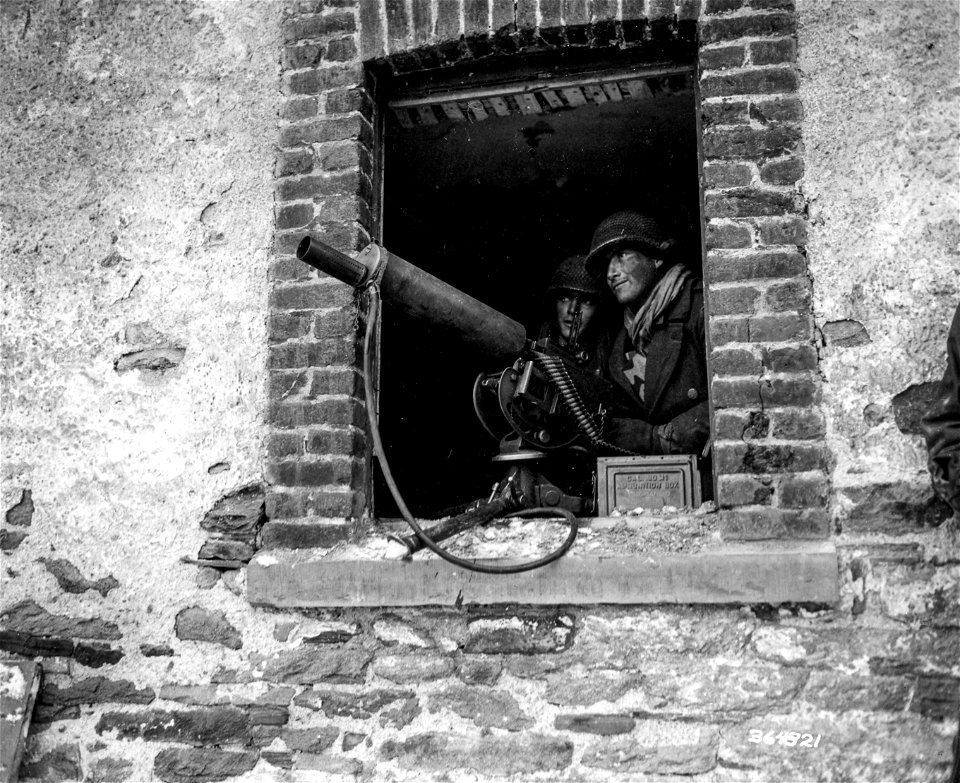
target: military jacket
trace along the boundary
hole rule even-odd
[[[625,356],[633,345],[624,327],[613,340],[606,362],[606,376],[625,393],[605,426],[605,439],[620,447],[643,454],[702,453],[709,438],[708,380],[706,366],[702,280],[690,279],[669,307],[654,324],[650,342],[647,346],[643,401],[638,398],[626,373],[628,366]]]
[[[947,342],[947,367],[940,384],[938,398],[922,421],[923,429],[928,449],[929,465],[933,486],[938,495],[952,507],[955,512],[960,512],[960,306],[954,315]]]

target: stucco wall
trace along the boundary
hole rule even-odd
[[[139,642],[162,642],[170,635],[174,615],[196,594],[196,567],[179,562],[183,555],[195,556],[203,539],[198,521],[223,493],[260,478],[264,397],[266,276],[272,232],[272,140],[276,129],[279,19],[274,2],[55,2],[2,4],[2,99],[3,426],[2,507],[9,510],[29,488],[35,509],[30,525],[7,528],[27,538],[4,558],[4,606],[28,597],[74,616],[103,616]],[[120,584],[103,598],[95,591],[64,593],[40,559],[70,561],[89,581],[113,576]],[[220,600],[230,613],[246,614],[243,600],[228,594]],[[197,672],[206,665],[199,654],[177,661]],[[128,655],[116,668],[137,677]]]
[[[960,297],[960,224],[958,220],[958,10],[956,4],[935,0],[898,3],[806,1],[799,4],[801,91],[805,112],[804,135],[807,168],[802,185],[811,220],[808,256],[814,281],[816,322],[823,334],[822,365],[830,446],[837,460],[833,483],[838,492],[836,515],[842,524],[851,513],[886,510],[899,500],[908,519],[920,515],[930,493],[923,442],[916,429],[917,413],[930,398],[932,387],[921,385],[939,379],[943,373],[946,331]]]
[[[957,540],[945,529],[911,528],[881,503],[870,517],[888,534],[841,537],[841,602],[834,607],[471,609],[272,612],[248,606],[242,568],[217,575],[179,560],[196,554],[204,538],[198,522],[221,495],[260,478],[268,336],[265,324],[271,237],[284,9],[278,2],[51,2],[2,5],[2,240],[4,292],[3,509],[19,509],[4,522],[2,646],[42,654],[45,676],[24,778],[114,780],[308,779],[321,775],[414,780],[460,767],[482,780],[521,777],[618,780],[679,774],[702,780],[838,779],[926,781],[945,774],[956,720],[959,630]],[[928,3],[801,3],[799,40],[807,169],[802,184],[813,222],[808,250],[821,331],[832,449],[842,492],[887,482],[922,506],[929,499],[917,437],[898,430],[892,397],[937,375],[947,318],[956,299],[956,212],[955,127],[944,128],[956,115],[956,13],[939,1]],[[383,22],[377,12],[438,11],[438,3],[311,3],[293,3],[315,30],[304,54],[324,77],[301,103],[350,116],[333,121],[352,138],[361,132],[353,89],[360,77],[354,45]],[[533,26],[558,4],[497,2],[488,8]],[[751,731],[823,734],[816,754],[782,742],[751,742]],[[333,213],[352,201],[355,182],[345,177],[323,205]],[[458,23],[494,18],[480,1],[445,14]],[[589,4],[601,16],[639,5],[625,2]],[[856,328],[828,323],[861,321],[873,342],[859,346]],[[896,245],[888,226],[897,218],[909,240]],[[720,16],[739,0],[704,0]],[[878,457],[853,464],[859,448]],[[20,498],[31,490],[32,517]]]

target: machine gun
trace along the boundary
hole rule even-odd
[[[424,532],[413,520],[393,482],[380,441],[373,405],[367,404],[374,444],[386,481],[405,519],[417,534],[399,538],[410,554],[425,546],[444,556],[449,554],[434,547],[434,542],[512,512],[551,510],[571,521],[571,534],[560,551],[527,567],[537,567],[561,556],[576,536],[575,516],[593,512],[593,486],[584,494],[570,494],[548,480],[537,468],[537,463],[560,451],[592,454],[599,450],[619,451],[602,439],[603,419],[617,392],[611,383],[583,367],[577,353],[546,339],[528,341],[523,325],[371,242],[355,259],[307,236],[297,246],[297,259],[359,290],[370,290],[365,366],[368,402],[373,400],[369,347],[372,320],[378,317],[380,296],[408,317],[427,322],[433,330],[440,330],[477,348],[493,360],[510,361],[510,365],[496,373],[480,373],[473,386],[474,409],[482,425],[501,445],[493,461],[507,463],[506,476],[495,486],[489,497]]]

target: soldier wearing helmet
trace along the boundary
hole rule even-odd
[[[639,454],[702,453],[709,438],[702,282],[674,257],[674,242],[653,217],[626,210],[609,216],[596,228],[585,268],[597,281],[603,281],[623,309],[623,322],[606,356],[605,368],[608,378],[628,393],[632,404],[607,419],[603,437],[611,443]]]
[[[585,266],[585,255],[576,255],[567,258],[557,266],[546,290],[546,304],[547,314],[540,334],[581,356],[584,363],[593,352],[601,332],[600,315],[599,311],[605,292],[603,285],[588,273]]]

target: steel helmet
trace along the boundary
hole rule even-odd
[[[590,251],[586,259],[586,271],[594,277],[602,278],[606,270],[606,259],[611,251],[624,246],[635,246],[652,258],[666,259],[674,243],[665,233],[660,225],[654,218],[631,211],[622,211],[610,215],[601,222],[593,234]]]
[[[587,272],[585,264],[585,255],[575,255],[567,258],[558,265],[553,274],[546,292],[548,297],[560,290],[569,290],[591,295],[599,299],[606,291],[599,281]]]

